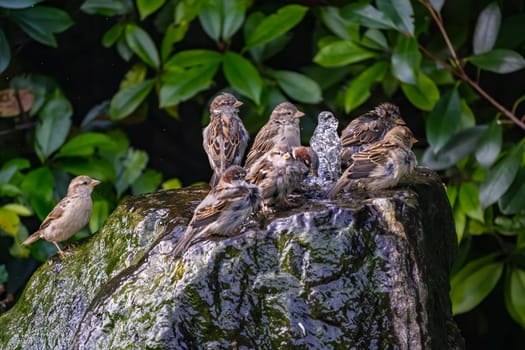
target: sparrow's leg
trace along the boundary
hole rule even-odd
[[[52,242],[56,247],[58,251],[58,252],[62,257],[65,254],[63,250],[60,247],[57,242]]]

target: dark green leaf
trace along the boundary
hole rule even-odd
[[[405,95],[412,104],[418,108],[423,110],[428,111],[432,110],[440,97],[439,90],[433,81],[420,71],[417,76],[417,80],[415,85],[401,83],[401,88]]]
[[[367,100],[370,95],[371,87],[374,83],[381,80],[384,76],[388,68],[388,63],[383,61],[379,61],[361,73],[353,79],[346,91],[344,99],[345,112],[347,113],[354,109]]]
[[[459,203],[462,209],[462,211],[470,217],[479,221],[484,222],[484,214],[480,204],[479,197],[479,190],[477,185],[471,182],[465,182],[460,185],[459,191]]]
[[[1,7],[9,9],[21,9],[31,7],[40,2],[44,0],[0,0],[0,7]]]
[[[427,166],[435,170],[442,170],[450,167],[468,155],[474,152],[481,137],[487,129],[487,126],[477,126],[465,129],[464,129],[455,134],[442,148],[439,152],[435,152],[430,146],[424,153],[421,161],[423,165]]]
[[[89,14],[98,14],[104,16],[110,16],[123,15],[132,11],[133,9],[130,1],[124,0],[87,0],[81,5],[80,9],[85,12]]]
[[[413,20],[414,14],[412,6],[409,0],[377,0],[376,2],[378,7],[380,11],[388,17],[395,25],[397,29],[406,34],[414,35],[414,25]]]
[[[502,74],[509,73],[519,70],[525,67],[525,59],[518,53],[512,50],[504,49],[495,49],[485,53],[468,57],[466,60],[481,69],[484,70]]]
[[[8,66],[10,62],[11,58],[11,52],[9,44],[3,30],[1,28],[0,30],[0,73],[2,73]]]
[[[493,290],[500,278],[503,271],[503,262],[495,261],[494,256],[488,256],[473,261],[469,263],[456,274],[451,280],[451,290],[450,295],[452,303],[452,311],[454,315],[460,314],[471,310],[475,307]]]
[[[483,9],[478,18],[474,32],[473,45],[473,52],[476,54],[480,54],[491,50],[493,47],[497,39],[501,22],[501,12],[498,4],[495,1],[490,3]]]
[[[522,144],[518,144],[500,161],[496,165],[488,174],[487,177],[480,187],[480,200],[483,208],[486,208],[497,201],[509,188],[513,182],[519,169],[521,163],[523,148]]]
[[[391,66],[392,74],[402,82],[409,84],[416,84],[417,80],[417,76],[421,63],[422,57],[418,49],[418,44],[415,38],[402,35],[398,35],[398,40],[391,57]]]
[[[154,170],[148,169],[132,184],[132,195],[136,195],[144,193],[148,193],[156,191],[162,181],[162,174]]]
[[[442,96],[429,115],[426,121],[426,130],[427,140],[434,150],[435,152],[439,152],[446,143],[455,133],[459,131],[462,127],[458,122],[458,117],[461,113],[460,98],[457,89],[453,89]]]
[[[199,13],[199,20],[203,29],[209,37],[216,41],[220,39],[221,32],[222,12],[222,7],[220,1],[206,1],[202,7]]]
[[[133,65],[132,67],[125,75],[119,86],[119,90],[123,90],[138,83],[140,83],[144,81],[147,74],[147,67],[141,62]]]
[[[227,51],[224,56],[223,70],[226,78],[233,88],[242,94],[248,97],[259,106],[263,84],[263,82],[257,70],[250,61],[238,54],[230,51]]]
[[[496,122],[498,121],[493,121],[489,126],[487,130],[480,140],[478,146],[476,150],[475,156],[477,160],[482,166],[486,167],[490,167],[496,160],[501,150],[502,144],[502,133],[503,135],[502,127]]]
[[[18,24],[25,33],[35,40],[43,44],[54,47],[57,46],[56,40],[53,34],[54,33],[62,32],[71,26],[73,22],[67,12],[56,8],[41,6],[37,6],[19,10],[12,10],[9,15],[9,18]]]
[[[89,229],[91,233],[98,231],[102,226],[109,215],[109,203],[105,200],[94,200],[92,212],[89,223]]]
[[[122,34],[124,31],[124,25],[120,23],[117,23],[114,25],[108,30],[104,33],[102,40],[102,45],[107,48],[110,47],[116,43],[119,38],[121,38]]]
[[[4,284],[8,279],[8,273],[5,265],[1,264],[3,265],[0,265],[0,284]],[[2,5],[0,1],[0,6]]]
[[[146,32],[141,28],[136,25],[132,24],[128,24],[126,27],[125,32],[126,41],[131,50],[141,58],[145,63],[154,68],[158,69],[160,66],[160,60],[157,49],[154,43],[147,32]]]
[[[519,213],[525,209],[525,167],[521,167],[513,183],[504,195],[499,199],[498,204],[500,209],[503,214],[507,215],[511,215]]]
[[[321,19],[324,25],[328,28],[335,34],[342,39],[348,40],[352,40],[352,38],[359,38],[359,28],[357,24],[350,21],[342,17],[340,13],[340,9],[334,6],[324,6],[320,8]]]
[[[308,9],[307,7],[293,4],[292,5],[288,5],[281,8],[275,13],[268,16],[262,20],[246,39],[246,48],[249,48],[264,44],[286,33],[295,26],[302,20]]]
[[[318,52],[314,58],[314,61],[320,65],[326,67],[336,67],[358,62],[374,57],[376,54],[357,45],[351,41],[337,41],[325,46]]]
[[[104,134],[100,133],[92,132],[80,134],[71,139],[62,146],[60,150],[54,158],[65,157],[77,157],[88,156],[94,154],[95,148],[108,149],[113,148],[114,144],[110,137]]]
[[[457,197],[458,197],[458,186],[450,183],[446,185],[446,190],[447,196],[451,206],[453,207],[455,205]]]
[[[117,46],[116,44],[117,51],[122,58],[126,61],[129,61],[133,55],[133,52],[127,43],[125,36],[121,36],[117,41]]]
[[[41,161],[45,159],[60,147],[67,137],[72,122],[71,117],[73,113],[72,107],[69,101],[63,97],[59,96],[48,101],[39,114],[39,120],[36,127],[35,134],[35,148]]]
[[[505,295],[504,297],[507,310],[511,316],[521,327],[525,328],[525,271],[517,268],[512,268],[508,277],[505,290]]]
[[[164,66],[164,70],[172,70],[179,71],[183,68],[188,68],[201,65],[215,65],[219,64],[222,60],[222,54],[216,51],[200,49],[196,49],[194,50],[187,50],[178,52],[167,61]]]
[[[129,115],[142,103],[153,87],[155,82],[152,78],[130,86],[120,91],[112,98],[110,106],[110,115],[113,120],[119,120]]]
[[[0,171],[0,183],[9,183],[14,176],[19,170],[26,169],[30,167],[30,161],[24,158],[14,158],[2,164]]]
[[[128,187],[134,183],[136,179],[140,176],[144,169],[148,161],[148,155],[143,151],[129,149],[126,157],[119,172],[115,183],[115,187],[117,192],[117,196],[120,197]]]
[[[161,7],[163,6],[166,0],[136,0],[137,7],[140,15],[141,20],[145,19],[148,16],[156,11]]]
[[[320,87],[315,81],[304,75],[291,71],[286,71],[283,70],[279,71],[274,71],[273,74],[276,79],[279,86],[287,95],[296,100],[301,102],[314,104],[315,103],[319,103],[322,99],[322,93]]]
[[[116,180],[115,171],[111,163],[107,160],[92,158],[85,158],[70,157],[64,158],[57,159],[55,163],[58,168],[76,176],[82,175],[86,175],[104,182],[104,181],[108,181],[112,182]]]
[[[354,21],[364,26],[369,28],[382,29],[397,29],[396,25],[381,11],[369,4],[358,2],[360,3],[354,3],[346,6],[342,9],[341,13],[344,18]]]
[[[40,220],[43,220],[52,209],[55,203],[53,199],[53,190],[54,182],[53,175],[49,168],[45,167],[41,167],[27,173],[22,182],[21,185],[22,190],[29,196],[32,209],[34,210]]]
[[[185,36],[189,27],[189,23],[185,22],[178,25],[171,24],[167,28],[161,43],[161,55],[163,60],[166,60],[173,50],[174,44],[180,42]]]
[[[384,34],[380,30],[374,29],[368,29],[364,34],[360,42],[363,46],[378,50],[388,50],[389,46],[386,38]]]
[[[229,40],[239,29],[243,23],[245,18],[245,14],[249,1],[247,0],[222,0],[222,12],[223,16],[222,27],[221,35],[223,40]]]
[[[199,92],[208,88],[212,83],[219,66],[218,63],[211,63],[208,65],[197,66],[187,70],[168,72],[164,77],[164,82],[160,89],[159,96],[159,104],[161,108],[164,108],[176,105],[193,97]]]

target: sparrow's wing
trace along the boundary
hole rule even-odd
[[[259,184],[267,178],[270,170],[273,165],[271,161],[265,157],[256,161],[254,165],[250,168],[248,173],[247,178],[251,183],[255,184]]]
[[[395,146],[388,143],[382,143],[376,147],[367,149],[352,156],[353,162],[348,170],[348,178],[355,179],[369,177],[378,169],[384,168],[390,160],[390,154]]]
[[[258,159],[273,148],[274,144],[274,137],[278,134],[279,128],[269,121],[259,132],[256,137],[253,145],[247,156],[245,167],[248,168]]]
[[[246,197],[248,190],[242,187],[231,187],[223,189],[217,188],[203,200],[196,209],[193,217],[189,225],[196,229],[207,225],[217,220],[222,213],[226,210],[234,203]]]
[[[356,144],[364,144],[372,142],[380,138],[383,132],[380,119],[377,119],[363,116],[356,119],[351,122],[343,131],[341,137],[341,141],[344,146],[348,146]]]
[[[59,218],[64,214],[65,210],[65,209],[71,201],[71,198],[66,197],[61,200],[53,209],[47,216],[42,223],[39,228],[39,230],[41,230],[47,227],[53,221]]]

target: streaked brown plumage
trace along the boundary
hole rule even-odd
[[[253,184],[247,183],[245,179],[246,173],[242,167],[236,165],[232,165],[224,171],[216,187],[212,189],[197,207],[184,235],[174,248],[173,253],[176,257],[182,254],[192,245],[205,240],[225,238],[233,236],[236,230],[246,219],[252,212],[257,211],[262,203],[262,200],[259,188]]]
[[[284,145],[288,147],[297,147],[301,145],[300,140],[300,124],[299,119],[304,116],[304,113],[297,110],[296,106],[289,102],[284,102],[275,107],[268,122],[260,129],[248,154],[245,164],[246,169],[250,168],[258,159],[262,157],[273,148],[280,145]]]
[[[373,144],[383,139],[387,132],[397,125],[406,125],[400,114],[399,108],[395,105],[390,103],[382,103],[370,111],[362,115],[351,121],[341,133],[341,140],[343,148],[341,152],[341,159],[343,166],[348,166],[352,161],[352,155],[361,151]]]
[[[223,171],[231,165],[240,165],[244,156],[249,139],[249,135],[238,115],[238,109],[243,103],[235,98],[232,94],[226,93],[222,93],[213,100],[210,106],[210,123],[203,131],[203,147],[208,157],[211,168],[214,172],[210,181],[210,186],[214,187],[217,183]]]
[[[301,146],[299,147],[293,147],[292,151],[292,155],[294,159],[304,165],[303,172],[303,178],[307,176],[309,173],[316,177],[318,176],[319,160],[316,152],[310,147]]]
[[[328,198],[334,198],[336,194],[343,190],[347,191],[357,189],[369,191],[376,191],[396,186],[402,177],[414,170],[416,163],[416,158],[410,147],[417,141],[408,127],[400,126],[396,126],[385,135],[384,139],[370,146],[364,150],[352,156],[353,162],[345,171],[333,187],[328,191]]]
[[[39,229],[25,240],[22,244],[27,245],[31,244],[41,238],[51,242],[57,247],[58,251],[62,256],[63,252],[58,243],[66,240],[72,236],[85,226],[89,221],[91,214],[93,205],[91,195],[93,188],[101,182],[86,176],[77,176],[69,183],[67,194],[54,208],[48,215],[42,223]]]

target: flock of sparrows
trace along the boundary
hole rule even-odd
[[[329,112],[320,112],[318,119],[318,125],[311,140],[312,147],[301,146],[299,119],[305,115],[289,102],[284,102],[276,106],[267,122],[258,133],[242,167],[244,156],[248,146],[249,136],[239,116],[239,108],[243,103],[232,94],[222,93],[215,98],[210,105],[210,123],[203,131],[203,145],[213,172],[210,182],[211,190],[195,209],[194,214],[182,238],[174,247],[173,254],[178,257],[197,242],[233,236],[246,219],[253,213],[268,212],[274,208],[287,207],[291,204],[288,200],[290,193],[304,189],[304,180],[308,177],[315,177],[319,168],[322,177],[331,182],[335,181],[325,193],[328,198],[334,198],[340,191],[376,191],[396,186],[402,177],[411,172],[416,167],[416,158],[411,149],[416,140],[400,115],[398,107],[389,103],[384,103],[353,120],[342,132],[340,139],[337,133],[337,119]],[[64,254],[57,242],[65,241],[88,223],[92,208],[91,191],[100,182],[85,176],[78,176],[71,181],[67,195],[57,205],[44,221],[38,230],[22,243],[28,245],[41,238],[54,242],[60,254]],[[340,164],[346,168],[340,177]]]

